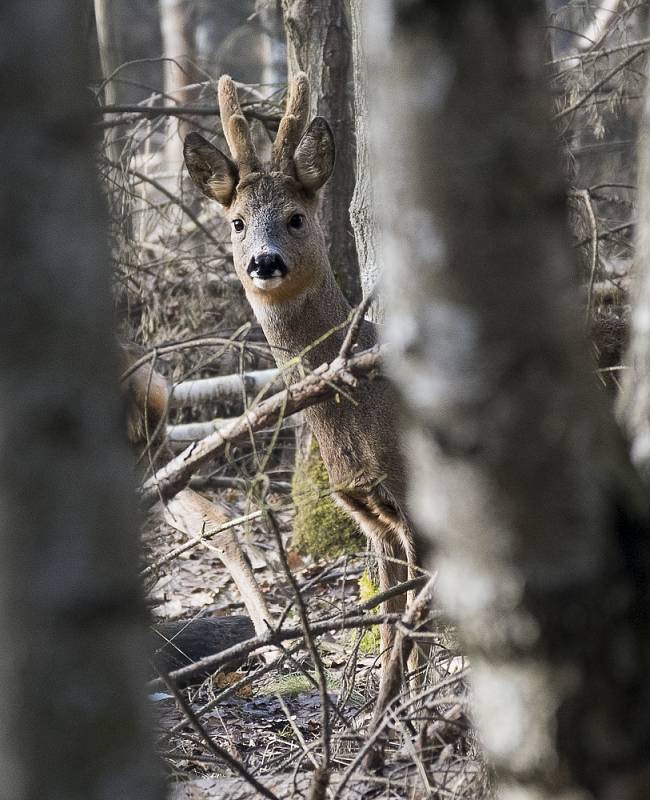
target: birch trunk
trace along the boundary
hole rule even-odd
[[[378,0],[366,17],[373,87],[370,129],[375,133],[373,169],[378,176],[378,212],[385,242],[387,312],[392,374],[403,395],[412,422],[405,446],[411,463],[412,513],[436,546],[437,595],[455,621],[472,665],[476,721],[485,749],[498,772],[501,797],[528,800],[595,797],[637,800],[650,794],[650,639],[647,625],[650,583],[649,526],[646,502],[617,429],[595,387],[583,338],[566,227],[565,197],[545,81],[541,3],[477,2],[433,3],[423,0]]]
[[[90,113],[86,107],[85,38],[78,4],[69,0],[5,1],[0,9],[0,50],[2,54],[3,123],[0,129],[0,253],[0,443],[5,456],[0,467],[0,680],[3,687],[0,717],[0,769],[3,799],[58,798],[89,800],[112,797],[143,800],[163,797],[150,745],[144,703],[144,636],[146,620],[137,573],[138,553],[129,465],[117,395],[118,374],[112,322],[105,226],[94,171]]]

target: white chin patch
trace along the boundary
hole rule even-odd
[[[259,289],[264,290],[270,290],[276,288],[283,282],[284,278],[283,276],[279,276],[266,279],[264,279],[257,277],[252,278],[254,286]]]

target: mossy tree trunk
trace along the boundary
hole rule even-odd
[[[113,330],[105,223],[94,168],[85,58],[85,36],[78,4],[68,0],[6,0],[0,8],[0,51],[4,54],[2,71],[3,123],[0,129],[0,215],[2,262],[0,273],[0,437],[3,455],[0,471],[0,611],[2,706],[0,717],[0,767],[3,799],[35,798],[155,800],[163,795],[149,740],[144,692],[144,638],[146,619],[137,573],[138,549],[130,471],[118,398],[118,372]]]
[[[371,63],[371,129],[376,135],[373,169],[378,176],[378,210],[386,246],[390,370],[412,413],[406,449],[411,465],[412,513],[437,547],[438,597],[456,622],[471,664],[476,718],[483,743],[499,774],[501,797],[534,800],[587,797],[639,800],[650,795],[650,604],[650,528],[646,498],[602,394],[597,391],[586,350],[566,226],[565,189],[560,174],[544,68],[541,2],[376,0],[366,18]]]

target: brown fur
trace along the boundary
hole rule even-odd
[[[328,260],[324,237],[318,223],[315,193],[330,175],[334,157],[332,137],[326,122],[317,117],[298,143],[293,118],[300,119],[300,133],[306,124],[308,89],[304,77],[291,89],[288,110],[292,118],[280,124],[280,141],[275,144],[271,172],[250,174],[232,188],[232,198],[225,206],[229,220],[241,220],[245,227],[242,232],[232,231],[234,266],[280,366],[302,353],[304,366],[309,369],[332,360],[339,354],[351,309],[337,285]],[[417,573],[418,558],[413,530],[406,513],[406,472],[396,437],[397,401],[393,387],[382,378],[364,387],[351,403],[346,398],[331,399],[307,410],[305,415],[317,439],[338,502],[355,519],[371,541],[378,558],[381,591]],[[276,288],[258,288],[246,271],[253,258],[265,252],[279,253],[289,271]],[[364,320],[359,337],[359,346],[364,349],[377,343],[377,331],[374,325]],[[402,611],[405,604],[403,596],[386,603],[385,611]],[[289,222],[296,213],[303,215],[304,225],[300,231],[293,231]],[[388,627],[382,633],[386,651],[393,641]],[[187,165],[196,181],[198,170]],[[293,380],[299,371],[293,371],[288,380]],[[282,172],[277,170],[277,164],[285,165]]]
[[[145,444],[151,439],[156,431],[164,435],[164,423],[167,414],[170,389],[167,381],[149,362],[140,366],[122,382],[122,393],[126,400],[127,432],[129,442],[134,445]],[[123,358],[123,367],[125,371],[135,364],[142,354],[135,346],[129,345],[122,348]]]

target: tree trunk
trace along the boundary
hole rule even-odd
[[[0,274],[0,437],[4,456],[0,470],[0,613],[2,708],[0,719],[0,765],[3,798],[58,798],[86,800],[114,797],[147,800],[163,796],[148,736],[143,692],[145,612],[137,575],[138,553],[130,473],[117,394],[117,357],[114,351],[106,233],[94,168],[90,116],[86,107],[85,37],[78,5],[70,0],[5,0],[0,11],[0,50],[4,55],[2,75],[3,124],[0,130],[0,243],[2,263]]]
[[[411,461],[412,513],[436,545],[437,593],[456,623],[472,665],[476,720],[487,754],[497,768],[503,797],[521,800],[590,797],[640,800],[650,793],[650,638],[647,624],[650,580],[649,525],[645,500],[617,429],[595,387],[583,338],[566,231],[565,190],[561,180],[544,73],[541,3],[467,2],[436,4],[423,0],[378,0],[366,17],[373,89],[371,114],[380,221],[386,245],[387,336],[391,343],[390,368],[412,416],[405,449]]]
[[[198,80],[193,63],[194,59],[193,22],[189,0],[159,0],[160,8],[160,22],[164,56],[173,60],[164,64],[165,94],[175,100],[180,105],[186,106],[191,104],[192,94],[185,87]],[[182,141],[185,135],[193,129],[192,124],[183,120],[171,118],[169,122],[171,132],[166,149],[166,160],[173,169],[180,169],[182,165]]]
[[[103,75],[105,79],[111,76],[124,60],[122,53],[120,31],[120,26],[124,18],[124,11],[121,2],[113,0],[94,0],[94,7],[100,60]],[[105,86],[104,93],[106,104],[114,104],[120,101],[119,84],[109,79]]]
[[[286,80],[287,60],[286,42],[284,37],[282,13],[280,6],[280,0],[256,0],[256,12],[260,28],[262,33],[260,45],[261,49],[261,63],[262,67],[261,82],[269,85],[268,93],[277,91],[277,85],[282,83]]]
[[[351,60],[351,38],[344,0],[281,0],[287,40],[289,72],[306,71],[310,81],[312,114],[324,116],[332,127],[336,145],[336,164],[334,173],[322,191],[321,222],[326,233],[330,261],[338,282],[349,301],[356,304],[360,297],[359,272],[355,244],[348,213],[354,187],[355,154],[352,103],[349,91]]]
[[[118,104],[122,98],[119,82],[112,77],[118,68],[124,61],[122,50],[122,41],[120,33],[120,26],[124,18],[124,9],[121,0],[94,0],[94,10],[101,70],[102,76],[105,82],[103,89],[103,98],[106,105]],[[111,158],[115,161],[119,160],[120,154],[120,148],[116,140],[118,135],[114,128],[106,132],[108,148]]]
[[[630,437],[632,457],[646,484],[650,484],[650,335],[650,242],[650,88],[646,88],[643,115],[640,126],[640,138],[638,148],[638,223],[636,231],[636,257],[635,262],[637,271],[632,319],[631,341],[628,356],[630,369],[624,374],[623,388],[619,401],[619,413]]]
[[[356,244],[362,293],[364,297],[378,284],[381,269],[377,244],[377,227],[374,206],[374,188],[370,166],[368,144],[367,59],[363,39],[363,25],[362,21],[364,9],[367,5],[367,0],[350,0],[350,11],[352,34],[355,139],[356,147],[356,180],[349,211]],[[381,321],[383,314],[377,298],[371,305],[368,316],[375,321]]]

